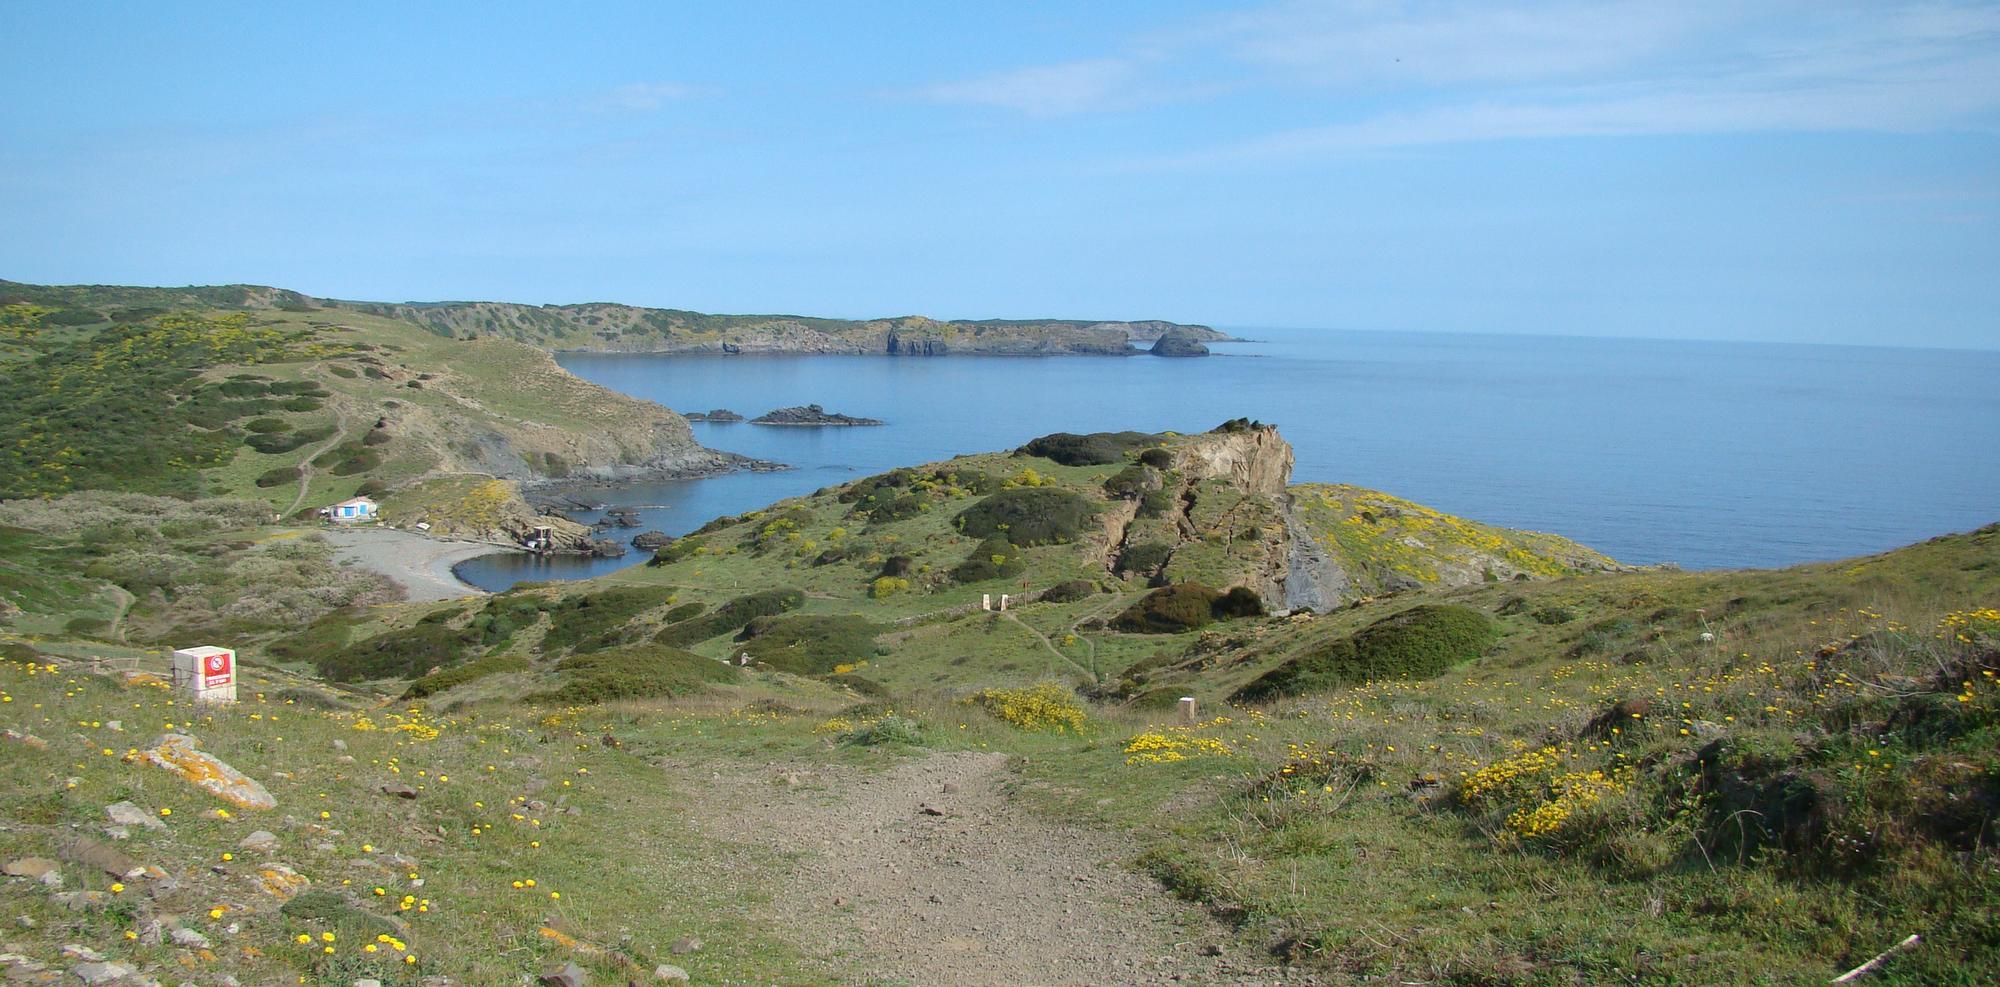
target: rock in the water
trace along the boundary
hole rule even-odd
[[[625,545],[616,541],[605,539],[591,539],[585,542],[584,547],[586,554],[602,558],[617,558],[626,554],[627,550]]]
[[[277,837],[269,831],[257,830],[249,834],[240,841],[238,845],[240,849],[253,852],[269,853],[277,850],[279,845]]]
[[[689,413],[684,416],[689,421],[723,422],[740,422],[744,420],[744,416],[727,409],[715,409],[705,412],[695,412]]]
[[[651,551],[659,549],[671,544],[673,540],[672,536],[657,530],[649,530],[634,537],[631,543],[636,549]]]
[[[772,425],[843,426],[877,426],[885,424],[880,420],[827,412],[819,403],[807,405],[776,409],[752,420],[752,423]]]
[[[106,815],[114,825],[125,827],[140,826],[151,829],[163,830],[167,828],[166,824],[153,814],[142,810],[130,801],[122,801],[106,806]]]
[[[544,972],[540,975],[539,983],[548,987],[583,987],[587,982],[587,973],[574,963],[565,963],[558,967]]]
[[[153,747],[128,758],[147,762],[173,772],[204,790],[240,807],[255,809],[270,809],[276,806],[276,800],[263,785],[212,755],[199,750],[199,741],[185,734],[166,734]]]
[[[1209,355],[1210,351],[1202,340],[1200,334],[1184,327],[1174,327],[1161,334],[1149,351],[1152,355],[1171,357],[1196,357]]]

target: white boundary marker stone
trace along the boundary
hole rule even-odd
[[[214,703],[233,703],[237,701],[237,660],[234,650],[208,646],[200,646],[175,650],[172,659],[172,684],[175,691],[191,695],[197,702]]]

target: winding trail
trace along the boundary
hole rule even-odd
[[[814,763],[756,765],[746,761],[681,765],[660,763],[690,790],[708,793],[689,802],[698,825],[720,838],[758,843],[797,859],[771,890],[772,925],[800,949],[831,964],[850,984],[901,982],[920,986],[1178,984],[1195,985],[1303,984],[1260,956],[1235,957],[1223,949],[1228,933],[1201,909],[1168,896],[1157,884],[1123,866],[1138,848],[1117,835],[1053,821],[1017,805],[1007,794],[1013,779],[1004,754],[952,751],[906,761],[880,773]]]

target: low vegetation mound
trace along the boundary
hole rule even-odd
[[[1089,499],[1073,492],[1053,487],[1023,487],[999,492],[983,499],[958,515],[958,530],[969,536],[983,538],[998,534],[1014,545],[1023,547],[1074,542],[1096,514],[1096,505]]]
[[[1282,695],[1302,695],[1372,680],[1396,678],[1430,678],[1474,658],[1495,641],[1499,633],[1491,620],[1478,611],[1456,605],[1420,605],[1377,621],[1353,635],[1338,640],[1320,650],[1294,658],[1244,687],[1234,698],[1247,701],[1262,701]]]
[[[1080,466],[1113,464],[1122,461],[1131,451],[1156,444],[1162,440],[1162,435],[1133,431],[1079,434],[1059,432],[1034,439],[1018,449],[1019,453],[1046,458],[1063,465]]]
[[[998,719],[1020,729],[1036,731],[1082,733],[1086,720],[1085,710],[1075,694],[1059,683],[1045,682],[1028,688],[991,688],[979,691],[962,701],[976,706]]]
[[[757,618],[779,614],[795,609],[804,602],[804,593],[793,589],[773,589],[750,594],[732,599],[708,614],[689,618],[670,624],[654,637],[654,643],[676,647],[686,647],[742,628]]]
[[[1198,629],[1216,620],[1265,614],[1264,602],[1254,591],[1244,587],[1233,588],[1226,593],[1217,591],[1199,582],[1187,581],[1154,590],[1111,621],[1114,629],[1134,633],[1172,634]]]
[[[826,675],[849,671],[875,655],[875,637],[885,629],[857,615],[796,615],[760,617],[746,625],[740,650],[748,653],[755,659],[779,670],[804,675]]]
[[[680,697],[696,693],[713,684],[737,681],[742,674],[732,666],[679,649],[655,644],[640,644],[596,651],[563,659],[555,668],[566,676],[560,687],[529,697],[534,700],[566,704],[591,704],[623,699]]]
[[[672,601],[660,589],[648,587],[611,589],[564,598],[549,608],[550,626],[542,641],[544,653],[570,648],[579,652],[596,650],[626,642],[618,632],[640,614]]]
[[[951,570],[951,577],[957,583],[968,584],[991,580],[1017,577],[1026,571],[1026,561],[1022,551],[1004,538],[996,535],[980,542],[969,554],[966,560]]]

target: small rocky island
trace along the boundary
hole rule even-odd
[[[808,426],[879,426],[885,423],[880,420],[827,412],[820,404],[811,404],[803,406],[777,409],[751,420],[753,424]]]
[[[726,423],[741,422],[745,420],[743,415],[727,409],[713,409],[706,412],[693,412],[683,415],[689,421],[722,422]]]
[[[1208,356],[1210,351],[1203,341],[1203,336],[1187,327],[1175,326],[1164,331],[1154,343],[1149,351],[1151,355],[1169,357],[1193,357]]]

